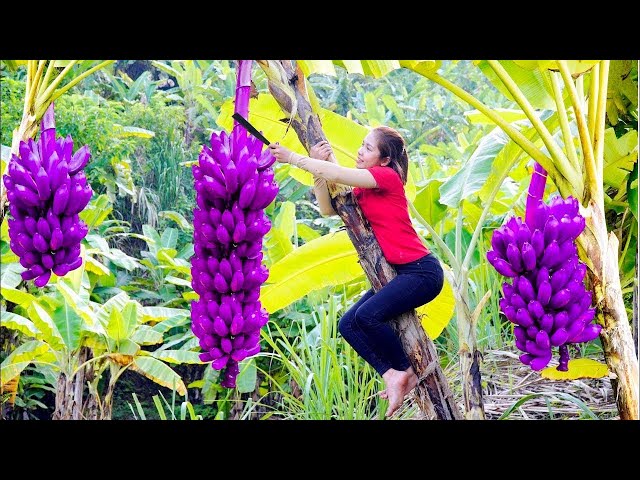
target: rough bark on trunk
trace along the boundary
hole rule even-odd
[[[638,363],[629,321],[623,300],[619,275],[618,258],[618,248],[619,242],[617,237],[612,231],[607,237],[606,222],[603,211],[598,202],[591,200],[585,217],[587,226],[585,230],[586,235],[581,236],[581,244],[585,251],[585,257],[590,264],[587,274],[594,290],[597,319],[603,326],[600,336],[608,368],[615,376],[612,383],[620,418],[624,420],[640,419],[638,398],[639,392]]]
[[[483,401],[480,365],[482,355],[477,349],[476,331],[477,319],[473,315],[469,306],[468,289],[468,276],[462,272],[459,279],[460,285],[455,286],[454,291],[457,316],[458,340],[459,345],[458,350],[460,361],[460,367],[462,375],[462,384],[465,418],[472,420],[485,420]]]
[[[427,418],[448,419],[463,419],[439,362],[435,346],[425,333],[414,310],[399,316],[392,324],[399,336],[406,352],[419,379],[419,383],[414,391],[416,402]],[[316,143],[326,139],[322,129],[318,115],[314,113],[309,102],[302,72],[294,67],[289,60],[274,61],[258,60],[257,62],[267,75],[269,90],[284,111],[293,117],[291,124],[300,140],[307,150]],[[358,254],[361,265],[376,292],[396,276],[396,272],[385,259],[379,245],[350,188],[328,184],[333,207],[345,223],[347,232]]]
[[[61,372],[58,378],[57,382],[55,402],[55,409],[52,418],[54,420],[79,420],[84,418],[82,412],[83,402],[84,376],[84,368],[71,378],[69,378],[68,373]],[[77,364],[80,365],[86,361],[88,352],[88,348],[82,348],[77,359]]]

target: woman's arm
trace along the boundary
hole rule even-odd
[[[314,191],[319,208],[322,215],[333,215],[337,214],[332,205],[326,181],[325,179],[320,177],[314,176]]]
[[[320,177],[332,183],[338,183],[355,187],[368,188],[376,188],[377,184],[374,177],[368,170],[344,167],[336,163],[328,161],[314,159],[300,155],[278,144],[272,144],[268,146],[278,161],[285,163],[289,163],[312,173],[315,177]]]

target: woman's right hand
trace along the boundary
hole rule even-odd
[[[330,145],[327,141],[321,141],[311,147],[309,153],[311,158],[322,160],[328,160],[330,155],[334,154]]]

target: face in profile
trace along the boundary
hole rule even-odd
[[[389,159],[385,157],[384,161],[380,156],[380,153],[377,140],[374,132],[369,132],[364,139],[361,146],[358,150],[357,154],[356,167],[362,169],[367,169],[376,166],[385,165],[389,163]]]

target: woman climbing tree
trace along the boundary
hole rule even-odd
[[[399,338],[388,322],[400,314],[430,302],[439,294],[443,286],[443,270],[438,260],[422,242],[412,225],[408,211],[408,204],[404,189],[407,179],[408,157],[404,140],[398,132],[390,127],[382,126],[374,129],[365,137],[357,154],[356,169],[338,165],[328,142],[319,142],[310,149],[311,158],[300,155],[276,143],[269,146],[278,161],[291,164],[314,174],[314,189],[322,215],[334,214],[326,182],[338,183],[354,187],[353,192],[378,241],[386,259],[396,271],[397,276],[377,292],[371,289],[343,315],[339,323],[339,330],[347,341],[383,378],[386,388],[380,394],[382,398],[389,398],[389,407],[385,415],[390,416],[401,406],[404,398],[418,383],[418,378],[412,367]]]

